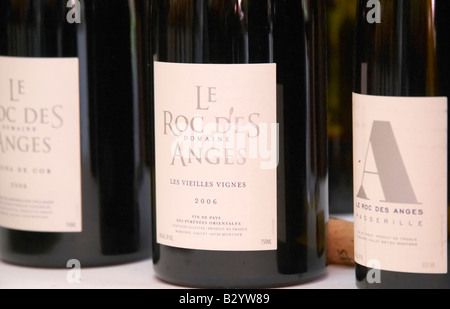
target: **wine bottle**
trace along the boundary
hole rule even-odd
[[[182,286],[210,288],[254,288],[296,285],[318,278],[326,272],[325,234],[328,217],[326,96],[326,32],[323,1],[262,0],[162,0],[154,2],[154,83],[155,143],[154,220],[153,257],[155,274],[162,280]]]
[[[143,142],[145,115],[138,112],[144,100],[137,82],[138,74],[144,74],[139,68],[136,41],[143,39],[141,34],[134,26],[139,18],[133,3],[126,0],[117,1],[112,5],[106,5],[104,1],[26,0],[2,0],[0,4],[0,196],[0,255],[5,262],[34,267],[66,268],[68,261],[77,260],[81,267],[101,266],[135,261],[151,257],[150,169]]]
[[[354,177],[355,253],[357,286],[363,288],[450,288],[448,269],[448,101],[450,87],[449,45],[449,2],[444,0],[387,0],[375,1],[359,0],[358,11],[354,93]]]
[[[353,172],[352,149],[352,79],[354,34],[357,0],[327,0],[328,42],[328,128],[329,150],[329,208],[331,214],[351,214],[353,210]]]

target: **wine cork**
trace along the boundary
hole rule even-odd
[[[354,223],[352,222],[334,218],[330,218],[328,223],[328,227],[327,252],[327,258],[328,264],[342,265],[351,266],[355,266],[354,257]]]

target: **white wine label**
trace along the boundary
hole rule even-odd
[[[277,188],[276,171],[278,163],[278,126],[276,116],[276,64],[227,65],[205,64],[179,64],[155,62],[155,149],[157,243],[169,246],[192,249],[224,251],[260,251],[277,249]]]
[[[355,230],[355,262],[367,267],[399,272],[441,274],[447,273],[447,211],[448,207],[447,194],[448,103],[446,97],[385,97],[354,94],[353,99],[354,121],[354,208]]]
[[[82,231],[81,220],[81,197],[79,87],[78,58],[34,58],[0,57],[0,226],[11,229],[42,232],[78,232]]]

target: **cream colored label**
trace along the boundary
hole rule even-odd
[[[155,62],[156,213],[157,225],[157,242],[165,245],[190,249],[240,251],[277,250],[277,207],[276,170],[278,163],[278,128],[276,116],[276,64],[228,65],[202,64],[179,64]]]
[[[80,135],[78,58],[30,58],[0,57],[0,226],[12,229],[45,232],[78,232],[82,231],[81,212]]]
[[[391,271],[417,273],[447,273],[447,142],[448,123],[447,97],[385,97],[354,94],[354,174],[355,256],[356,262],[367,267]]]

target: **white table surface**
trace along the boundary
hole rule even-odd
[[[68,283],[67,276],[71,269],[46,269],[30,268],[12,265],[0,261],[0,289],[179,289],[183,288],[163,282],[157,279],[153,271],[152,259],[118,266],[80,269],[80,283]],[[356,289],[354,271],[353,267],[333,265],[327,266],[327,274],[321,278],[309,283],[296,286],[288,287],[288,289]],[[343,219],[353,219],[348,216],[342,216]]]
[[[178,289],[183,288],[162,282],[155,277],[152,266],[152,260],[147,260],[141,262],[111,267],[81,269],[80,275],[81,283],[68,283],[67,277],[69,270],[61,269],[57,270],[39,269],[22,267],[10,265],[0,262],[0,289]],[[315,281],[302,285],[289,287],[289,289],[355,289],[354,271],[352,267],[340,266],[333,265],[328,267],[327,275]]]

